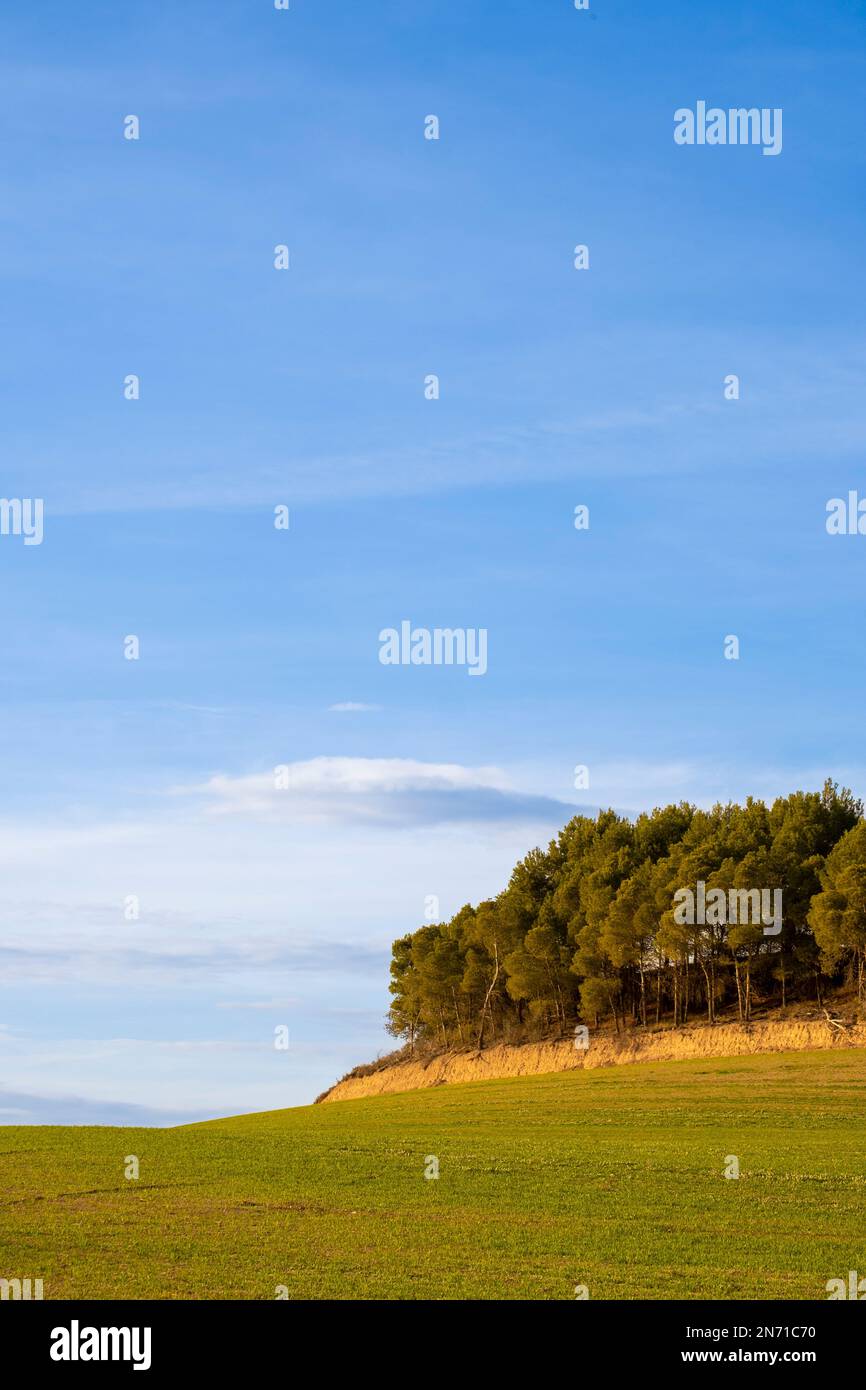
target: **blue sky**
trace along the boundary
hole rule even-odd
[[[71,6],[52,0],[0,16],[0,203],[2,495],[45,499],[44,543],[0,535],[3,624],[0,843],[6,902],[0,950],[0,1122],[157,1122],[305,1103],[348,1068],[393,1045],[383,1032],[390,940],[420,925],[429,894],[445,914],[499,890],[516,858],[553,835],[578,803],[636,810],[669,800],[775,795],[834,776],[866,793],[862,713],[865,537],[828,537],[826,501],[866,487],[863,217],[866,5],[850,2],[709,5],[507,0],[294,0],[288,13],[263,0]],[[402,621],[488,630],[488,671],[380,665],[378,633]],[[783,150],[675,145],[673,111],[697,104],[783,109]],[[290,792],[272,792],[274,766],[292,767]],[[273,270],[274,245],[290,246],[291,270]],[[572,268],[575,244],[590,246],[590,270]],[[140,375],[141,399],[123,399],[126,374]],[[590,506],[590,530],[574,531],[575,505]],[[590,790],[573,789],[575,764],[590,767]],[[123,660],[125,635],[140,637],[140,660]],[[722,657],[728,633],[741,638],[740,661]],[[276,505],[291,508],[290,530],[273,529]],[[141,139],[122,138],[129,113],[140,116]],[[727,374],[740,376],[740,400],[724,400]],[[427,374],[440,376],[440,400],[424,399]],[[422,138],[429,113],[441,120],[439,141]],[[123,919],[127,896],[140,897],[140,920]],[[276,1052],[273,1028],[286,1024],[292,1044]]]

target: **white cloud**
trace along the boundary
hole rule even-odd
[[[576,809],[567,803],[515,790],[501,769],[393,758],[324,757],[279,766],[272,771],[234,777],[221,773],[196,786],[175,789],[175,794],[200,796],[206,808],[216,814],[239,814],[310,822],[337,821],[431,824],[463,820],[499,822],[503,820],[548,821],[553,825],[564,823]]]
[[[380,711],[383,707],[377,704],[349,701],[345,701],[329,706],[329,712],[336,712],[340,713],[353,712],[373,712]]]

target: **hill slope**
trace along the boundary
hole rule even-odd
[[[650,1064],[472,1084],[249,1116],[171,1130],[91,1128],[1,1128],[0,1137],[0,1275],[44,1278],[46,1296],[273,1299],[282,1285],[290,1298],[573,1298],[575,1285],[587,1285],[592,1298],[824,1298],[826,1280],[866,1266],[864,1110],[866,1051],[855,1049]],[[124,1179],[124,1162],[133,1153],[141,1162],[138,1182]],[[739,1159],[740,1180],[723,1177],[730,1154]],[[424,1179],[432,1155],[439,1161],[439,1180]]]
[[[770,1021],[742,1025],[735,1022],[708,1027],[666,1028],[653,1031],[594,1035],[587,1050],[578,1050],[572,1040],[492,1046],[480,1052],[466,1050],[441,1053],[424,1060],[404,1060],[379,1068],[358,1068],[318,1098],[323,1103],[399,1092],[445,1084],[621,1065],[636,1062],[667,1061],[825,1048],[866,1047],[866,1025],[849,1025],[842,1030],[824,1021],[806,1020]]]

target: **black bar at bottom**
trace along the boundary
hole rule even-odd
[[[859,1363],[866,1326],[866,1311],[836,1307],[835,1302],[594,1302],[549,1303],[203,1302],[60,1301],[0,1303],[0,1345],[5,1366],[15,1365],[17,1375],[33,1370],[59,1377],[110,1373],[143,1376],[212,1371],[224,1378],[236,1371],[257,1378],[270,1372],[309,1379],[308,1359],[329,1377],[344,1364],[354,1374],[366,1368],[387,1378],[425,1382],[473,1363],[488,1372],[500,1365],[511,1380],[519,1364],[559,1378],[571,1363],[572,1375],[587,1384],[609,1373],[660,1371],[693,1379],[711,1368],[762,1372],[772,1382],[787,1371],[818,1373],[823,1380]]]

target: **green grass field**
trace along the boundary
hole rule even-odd
[[[866,1266],[866,1052],[849,1050],[640,1065],[472,1084],[247,1116],[172,1130],[0,1127],[0,1277],[42,1277],[46,1298],[273,1299],[282,1284],[291,1298],[572,1299],[579,1283],[596,1299],[644,1298],[823,1299],[827,1280]],[[134,1153],[141,1163],[138,1181],[124,1178],[124,1158]],[[726,1155],[739,1156],[740,1180],[724,1178]],[[440,1179],[424,1179],[426,1156],[438,1156]]]

